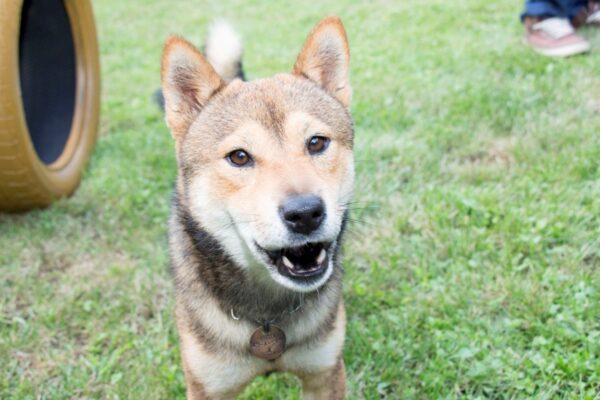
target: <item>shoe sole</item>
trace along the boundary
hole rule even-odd
[[[567,46],[560,47],[554,48],[542,48],[533,46],[527,39],[528,38],[523,38],[524,44],[530,47],[535,51],[540,54],[551,57],[557,57],[564,58],[576,55],[585,53],[590,51],[591,47],[590,43],[586,42],[577,43]]]

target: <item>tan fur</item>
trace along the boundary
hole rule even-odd
[[[242,355],[233,356],[224,349],[213,351],[206,349],[188,328],[188,316],[178,303],[176,316],[181,345],[182,363],[188,387],[188,399],[233,399],[257,376],[276,371],[288,371],[297,375],[303,382],[304,399],[341,399],[345,397],[345,371],[341,355],[343,346],[345,327],[345,311],[342,303],[339,303],[333,329],[316,343],[310,343],[289,349],[283,356],[274,362],[264,361],[249,355]],[[246,337],[257,327],[250,325],[239,327],[245,323],[225,318],[209,321],[210,327],[224,337],[230,337],[235,341],[240,340],[243,347],[246,343]],[[285,330],[289,340],[293,343],[300,337],[310,335],[312,330],[309,323],[299,323],[293,328]],[[208,310],[208,318],[213,314]]]
[[[311,374],[301,375],[299,376],[302,381],[304,400],[314,400],[323,399],[340,400],[345,398],[346,389],[345,380],[345,368],[343,360],[339,359],[335,366],[326,370]]]
[[[311,32],[295,64],[293,73],[247,82],[236,80],[226,84],[201,54],[185,40],[175,37],[166,42],[162,63],[162,74],[166,119],[175,140],[179,170],[176,189],[176,199],[170,221],[169,244],[176,286],[176,318],[188,399],[233,399],[257,376],[272,372],[287,371],[301,377],[304,399],[341,399],[345,397],[345,370],[342,357],[345,329],[345,311],[341,295],[341,267],[333,255],[327,262],[328,274],[309,291],[295,286],[267,267],[257,254],[254,243],[278,248],[292,246],[283,233],[278,208],[290,196],[308,193],[320,196],[327,207],[327,217],[314,241],[334,241],[336,247],[353,189],[353,128],[349,110],[351,91],[348,79],[349,50],[344,29],[338,17],[328,17]],[[254,357],[249,350],[249,338],[259,325],[245,313],[275,313],[278,327],[286,333],[287,350],[273,362]],[[243,148],[255,160],[251,168],[235,168],[226,161],[227,153]],[[315,156],[307,153],[306,143],[315,134],[331,139],[327,151]],[[234,307],[242,314],[240,319],[231,318]],[[297,302],[302,305],[292,313],[286,310]]]

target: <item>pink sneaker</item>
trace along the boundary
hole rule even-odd
[[[584,38],[576,34],[574,28],[571,24],[568,19],[554,17],[550,18],[542,19],[530,17],[526,17],[524,21],[526,29],[526,34],[524,40],[526,44],[532,47],[534,51],[547,56],[558,57],[567,57],[587,52],[590,50],[590,43]]]

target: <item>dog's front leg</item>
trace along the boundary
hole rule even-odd
[[[201,384],[191,379],[188,379],[186,374],[186,381],[187,385],[186,398],[188,400],[211,400],[207,397]]]
[[[241,390],[237,389],[226,393],[215,394],[209,395],[206,391],[204,385],[195,378],[192,374],[188,372],[186,367],[184,363],[184,373],[186,380],[187,391],[186,392],[186,400],[234,400]]]
[[[346,387],[345,382],[345,368],[343,360],[340,358],[337,364],[331,369],[312,374],[304,374],[299,378],[302,380],[303,396],[303,400],[340,400],[345,398]]]
[[[218,352],[210,352],[190,331],[185,323],[178,321],[182,363],[187,389],[187,400],[227,400],[234,399],[254,377],[263,371],[258,364],[247,360],[250,358],[239,358],[222,350]]]

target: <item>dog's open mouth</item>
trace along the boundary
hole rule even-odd
[[[261,248],[265,253],[281,275],[297,279],[317,277],[322,274],[327,268],[329,257],[329,251],[331,246],[331,242],[322,242],[320,243],[308,243],[302,246],[284,248],[277,250],[266,250]]]

